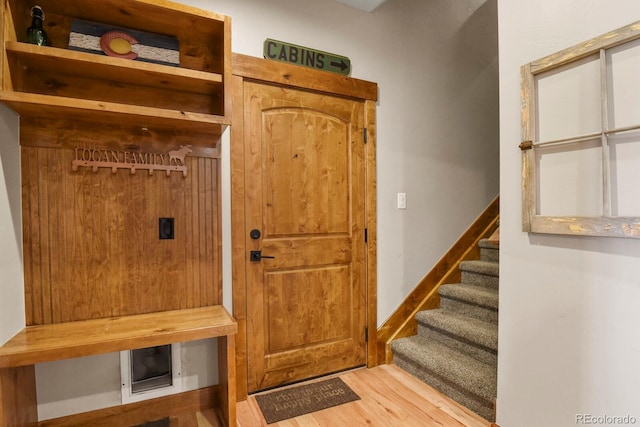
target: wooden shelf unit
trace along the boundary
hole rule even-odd
[[[192,143],[193,155],[201,166],[201,184],[207,188],[218,211],[220,201],[209,178],[217,176],[216,167],[207,166],[219,157],[217,144],[231,117],[231,19],[226,16],[165,0],[37,0],[45,13],[44,28],[48,35],[50,46],[37,46],[25,43],[26,31],[31,21],[29,10],[35,3],[30,0],[0,0],[0,101],[20,114],[20,143],[24,149],[61,149],[59,153],[47,155],[50,161],[63,162],[64,152],[81,145],[128,150],[146,149],[156,153],[165,153],[169,147]],[[221,305],[192,308],[133,315],[28,326],[0,348],[0,427],[38,425],[34,365],[38,363],[214,337],[218,337],[218,368],[220,384],[215,387],[223,421],[228,425],[235,425],[236,376],[235,367],[235,346],[236,322]],[[122,28],[174,37],[178,40],[180,64],[176,67],[69,50],[69,36],[72,20],[85,20]],[[221,301],[220,281],[215,279],[210,293]],[[219,236],[215,233],[211,247],[219,246]],[[216,229],[215,217],[209,219]],[[218,304],[208,300],[201,304]],[[57,164],[49,167],[57,172]]]
[[[0,100],[22,115],[87,120],[98,123],[106,121],[129,123],[133,121],[141,127],[149,130],[164,129],[192,130],[199,133],[212,135],[216,142],[230,120],[228,92],[230,85],[231,54],[230,41],[230,17],[167,1],[121,0],[106,2],[93,2],[86,0],[43,0],[38,3],[45,11],[44,27],[49,36],[50,46],[37,46],[24,43],[26,29],[30,23],[29,12],[32,2],[24,0],[4,0],[2,46],[2,79],[0,89]],[[175,67],[68,50],[71,22],[75,19],[86,20],[114,26],[171,36],[178,39],[180,47],[180,67]]]

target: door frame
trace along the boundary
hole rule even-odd
[[[364,125],[366,129],[365,160],[365,212],[367,233],[365,278],[366,298],[366,310],[368,334],[367,351],[367,367],[378,366],[377,333],[377,239],[376,224],[377,220],[376,203],[376,105],[378,94],[378,87],[376,83],[355,79],[350,77],[245,55],[232,53],[232,91],[231,95],[232,109],[230,141],[231,193],[232,298],[233,314],[238,323],[238,333],[236,337],[237,400],[242,401],[247,399],[247,293],[246,272],[247,254],[245,234],[245,190],[244,179],[245,169],[244,140],[244,104],[243,87],[245,80],[305,90],[362,101],[364,105]]]

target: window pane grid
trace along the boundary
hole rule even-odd
[[[640,159],[640,125],[633,115],[638,109],[631,108],[620,115],[622,99],[632,97],[624,82],[614,81],[614,75],[636,75],[640,66],[640,26],[635,23],[522,66],[522,145],[523,231],[560,234],[627,237],[640,238],[640,216],[613,216],[621,212],[634,212],[640,205],[624,198],[636,198],[630,178],[635,170],[633,160]],[[572,202],[576,202],[576,213],[562,216],[546,216],[539,213],[542,207],[551,214],[561,213]],[[578,192],[591,193],[592,200],[583,201]],[[578,70],[572,75],[561,75],[568,70]],[[616,140],[617,148],[611,148],[612,138]],[[618,57],[627,61],[618,66]],[[542,175],[541,165],[548,169]],[[577,160],[579,164],[569,164],[571,160]]]

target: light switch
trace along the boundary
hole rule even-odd
[[[397,208],[400,209],[406,209],[406,204],[407,202],[406,197],[406,193],[398,193],[397,196]]]
[[[159,239],[174,239],[174,218],[159,218]]]

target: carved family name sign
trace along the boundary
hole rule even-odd
[[[118,169],[129,169],[131,174],[135,174],[137,170],[148,170],[151,176],[155,170],[165,171],[167,176],[172,172],[182,172],[183,176],[187,177],[187,168],[185,162],[185,154],[192,152],[191,145],[182,146],[182,144],[179,149],[170,151],[166,154],[148,153],[129,151],[112,150],[89,148],[75,148],[75,158],[72,162],[72,170],[77,171],[79,167],[91,167],[93,172],[97,172],[98,168],[110,168],[112,173],[116,173]]]

